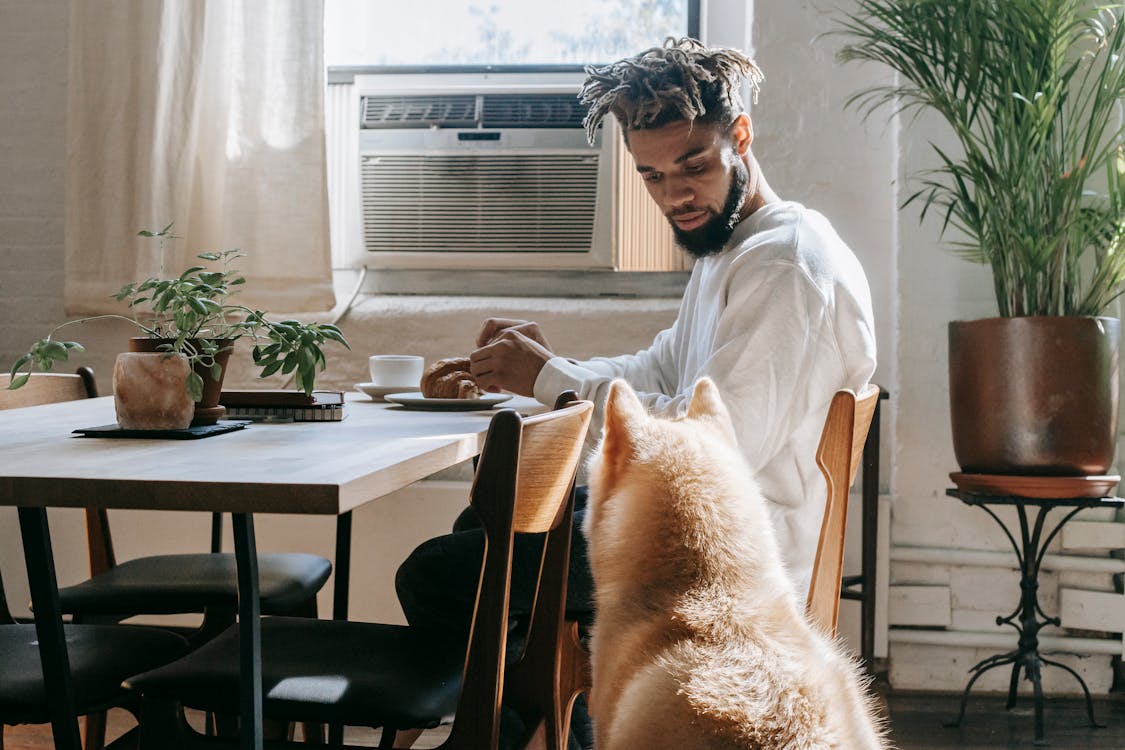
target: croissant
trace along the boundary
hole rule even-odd
[[[425,398],[479,398],[485,394],[477,385],[475,380],[469,370],[469,359],[465,357],[455,357],[435,361],[424,371],[420,383],[421,392]]]

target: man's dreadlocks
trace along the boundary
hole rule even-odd
[[[594,141],[596,129],[607,113],[614,113],[624,130],[654,128],[675,120],[729,123],[743,110],[739,89],[742,78],[748,78],[755,102],[763,76],[755,63],[737,50],[722,48],[711,49],[694,39],[668,37],[662,47],[653,47],[639,54],[602,67],[590,66],[586,68],[587,78],[579,95],[582,102],[590,106],[583,123],[590,143]]]

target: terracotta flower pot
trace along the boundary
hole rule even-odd
[[[215,340],[221,350],[214,357],[223,370],[218,379],[212,377],[209,368],[197,363],[194,369],[202,377],[204,385],[202,398],[195,405],[192,425],[205,425],[214,424],[226,414],[226,408],[218,404],[222,387],[222,383],[232,349],[233,339]],[[130,341],[130,352],[160,352],[160,345],[173,343],[174,339],[167,339],[143,337],[132,337]],[[200,340],[190,339],[190,343],[197,348],[201,348]]]
[[[984,474],[1085,476],[1105,474],[1114,462],[1118,404],[1119,321],[1111,317],[1007,317],[949,323],[949,365],[951,418],[955,456],[963,472]]]
[[[187,390],[187,379],[191,369],[185,357],[146,352],[127,352],[117,355],[113,373],[113,385],[117,423],[123,429],[158,430],[186,429],[192,421],[195,406]]]

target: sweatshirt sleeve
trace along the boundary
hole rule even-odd
[[[617,358],[575,362],[557,356],[546,363],[535,384],[535,397],[548,404],[563,390],[572,389],[596,406],[590,433],[592,440],[600,439],[609,384],[618,376],[630,383],[651,412],[670,416],[685,411],[695,380],[706,375],[716,383],[731,414],[742,451],[754,469],[760,468],[778,453],[811,408],[820,408],[809,399],[830,397],[841,377],[842,359],[834,336],[828,301],[800,266],[779,260],[773,263],[731,268],[725,289],[726,299],[719,312],[710,343],[705,341],[708,353],[692,372],[678,372],[671,340],[675,328],[685,322],[677,318],[676,326],[661,333],[648,350]]]

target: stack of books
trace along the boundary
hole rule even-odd
[[[219,403],[227,408],[226,418],[276,422],[321,421],[341,421],[344,417],[344,394],[340,391],[314,391],[310,396],[299,390],[269,389],[253,390],[225,390],[221,393]]]

